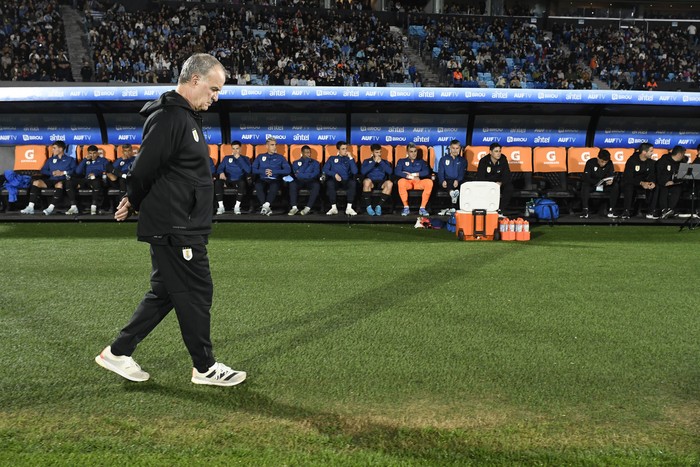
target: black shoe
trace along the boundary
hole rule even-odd
[[[662,211],[661,216],[662,219],[666,219],[674,216],[674,211],[671,209],[667,208]]]
[[[632,216],[631,215],[629,210],[624,210],[622,215],[621,218],[624,219],[628,219]]]
[[[581,219],[588,219],[590,217],[589,214],[589,209],[585,208],[580,216]]]
[[[620,216],[615,215],[613,210],[611,209],[609,209],[607,215],[608,218],[617,218]]]
[[[649,219],[654,220],[658,220],[659,218],[655,211],[649,212],[651,213],[646,214],[646,218]]]

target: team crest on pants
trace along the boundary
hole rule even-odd
[[[186,247],[182,248],[182,253],[183,257],[186,261],[190,261],[191,260],[193,256],[192,249],[189,247]]]
[[[193,129],[192,132],[194,141],[197,142],[199,142],[199,137],[198,133],[196,129]]]

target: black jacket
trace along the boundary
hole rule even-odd
[[[175,91],[167,91],[156,100],[147,103],[140,112],[147,118],[144,125],[142,145],[127,177],[127,195],[133,208],[139,211],[138,238],[146,241],[151,237],[174,235],[196,236],[207,235],[211,232],[213,197],[213,188],[208,149],[202,130],[202,120],[200,115],[192,109],[187,101]]]
[[[657,181],[658,185],[663,187],[667,182],[672,181],[674,177],[677,173],[681,162],[673,160],[673,159],[670,153],[668,153],[661,157],[656,164],[657,174],[656,173]]]
[[[598,183],[603,179],[614,175],[614,166],[612,161],[608,161],[605,165],[601,167],[598,162],[598,158],[591,158],[586,163],[582,179],[582,182],[586,184],[594,185]]]
[[[623,177],[623,184],[631,184],[637,186],[643,181],[648,182],[656,182],[656,178],[655,161],[650,158],[644,161],[640,159],[639,155],[636,151],[627,161],[625,167]]]
[[[493,163],[489,154],[486,154],[479,162],[477,169],[476,180],[481,181],[501,182],[503,184],[508,184],[511,180],[511,174],[508,161],[506,156],[502,155],[496,164]]]

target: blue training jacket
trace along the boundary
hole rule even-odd
[[[437,174],[439,183],[441,184],[446,180],[456,180],[461,183],[464,179],[467,167],[467,160],[462,156],[458,156],[454,158],[450,155],[446,155],[440,159],[438,166],[438,172]]]
[[[65,155],[61,158],[55,157],[49,157],[41,169],[42,174],[49,177],[50,180],[65,180],[66,176],[62,174],[58,176],[51,175],[53,171],[58,170],[62,172],[67,172],[68,176],[72,176],[76,169],[76,162],[74,158]]]
[[[247,175],[251,173],[252,169],[251,165],[250,158],[241,154],[238,159],[237,159],[232,156],[227,156],[220,162],[216,172],[217,176],[223,173],[226,175],[226,179],[230,181],[237,181],[243,178]]]
[[[293,174],[297,179],[307,181],[319,178],[320,172],[320,166],[319,162],[312,158],[301,157],[301,158],[294,162],[292,165]]]
[[[382,159],[378,164],[371,158],[369,158],[362,163],[361,170],[361,175],[375,182],[379,181],[383,181],[389,177],[390,177],[393,171],[391,165],[387,161]]]
[[[111,171],[112,167],[110,161],[103,157],[99,157],[93,161],[89,160],[86,158],[82,160],[75,170],[75,174],[81,176],[87,177],[93,173],[96,177],[102,177],[103,174]]]
[[[133,164],[135,157],[131,157],[127,159],[122,158],[118,158],[113,164],[113,166],[118,175],[127,174],[129,170]]]
[[[41,174],[48,176],[50,180],[65,180],[66,176],[62,174],[55,178],[52,174],[54,170],[59,170],[62,172],[68,172],[69,178],[75,171],[75,159],[65,155],[59,159],[60,158],[53,156],[48,158],[41,169]]]
[[[422,178],[428,177],[430,170],[427,164],[424,160],[420,159],[416,159],[411,162],[410,158],[406,157],[398,161],[394,172],[396,176],[406,179],[407,173],[419,173],[419,176]]]
[[[264,179],[272,179],[279,178],[282,176],[291,174],[291,167],[284,156],[277,154],[271,154],[265,153],[256,157],[252,165],[252,173]],[[272,177],[267,177],[265,174],[266,169],[272,169]]]
[[[329,158],[324,165],[323,172],[327,177],[335,177],[336,173],[340,176],[343,181],[347,181],[358,173],[358,169],[354,160],[350,157],[337,155]]]

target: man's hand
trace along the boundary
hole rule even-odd
[[[442,183],[442,187],[445,188],[447,188],[447,181],[443,181]]]
[[[53,176],[56,177],[63,175],[63,171],[58,170],[54,170],[52,173]]]
[[[225,173],[221,173],[219,176],[219,179],[222,180],[226,180],[226,175]]]
[[[339,182],[343,181],[342,180],[342,177],[338,174],[335,174],[335,179]]]
[[[114,217],[116,221],[120,222],[125,220],[133,214],[133,209],[132,211],[131,205],[127,197],[125,197],[120,200],[120,202],[115,212]]]

